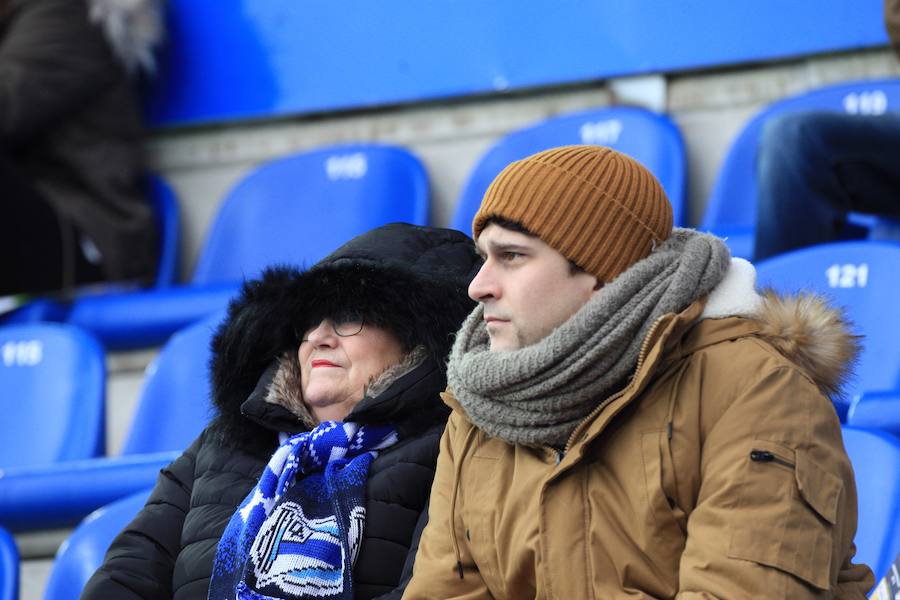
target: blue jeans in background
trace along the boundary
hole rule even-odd
[[[768,122],[764,128],[757,160],[758,203],[755,236],[755,259],[759,260],[794,249],[854,236],[846,218],[848,211],[900,218],[900,114],[860,115],[820,112],[804,112],[780,116]]]

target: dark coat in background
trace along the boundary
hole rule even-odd
[[[83,234],[89,238],[102,255],[105,275],[110,279],[151,279],[154,273],[157,253],[156,229],[153,213],[142,192],[141,117],[133,84],[128,75],[126,63],[141,55],[149,56],[152,30],[147,39],[118,37],[111,39],[104,34],[107,25],[135,22],[135,15],[124,15],[109,2],[97,0],[0,0],[0,160],[11,163],[16,173],[24,177],[57,214],[71,239]],[[98,24],[89,19],[89,10],[94,8]],[[127,28],[114,26],[119,33]]]
[[[228,317],[213,341],[212,380],[216,414],[212,422],[184,454],[163,471],[145,508],[115,540],[103,565],[86,586],[82,598],[206,598],[217,544],[234,511],[252,489],[278,444],[277,431],[297,432],[306,428],[294,413],[286,409],[285,356],[296,356],[297,331],[342,308],[365,307],[366,322],[389,327],[407,347],[422,346],[427,357],[411,370],[400,374],[387,389],[365,397],[345,420],[367,423],[394,423],[402,440],[373,461],[367,482],[366,525],[354,576],[356,598],[399,598],[410,574],[419,534],[425,523],[428,497],[447,410],[438,396],[445,386],[444,362],[458,325],[473,306],[465,290],[480,263],[471,240],[459,232],[393,224],[353,240],[307,272],[284,268],[267,271],[262,279],[245,284],[241,296],[230,307]]]

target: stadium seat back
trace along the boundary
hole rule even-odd
[[[546,149],[558,146],[576,144],[591,144],[609,146],[640,161],[659,179],[673,206],[676,226],[686,223],[686,162],[684,146],[678,127],[666,116],[635,107],[615,107],[585,111],[551,118],[534,125],[511,133],[503,137],[480,158],[469,178],[458,202],[451,226],[470,235],[472,220],[490,183],[502,169],[512,162]]]
[[[157,275],[153,287],[158,288],[167,288],[178,281],[178,258],[180,223],[180,218],[177,200],[174,192],[167,182],[157,175],[150,175],[147,179],[148,196],[154,209],[156,223],[159,234],[159,255]]]
[[[275,160],[260,167],[242,179],[224,200],[202,250],[193,279],[194,284],[235,281],[255,276],[266,266],[275,263],[309,266],[351,238],[377,226],[396,221],[425,225],[428,218],[428,183],[424,168],[416,157],[402,148],[376,145],[347,145],[314,150]]]
[[[4,529],[0,527],[0,600],[18,600],[19,568],[19,556],[16,544],[14,539],[10,533]]]
[[[62,461],[100,456],[104,451],[104,431],[105,366],[103,350],[97,342],[85,332],[67,325],[52,323],[0,326],[0,396],[2,400],[4,417],[0,423],[0,468],[44,465]]]
[[[770,286],[781,292],[812,291],[830,298],[835,304],[844,308],[856,334],[862,335],[863,350],[856,371],[856,376],[847,388],[849,399],[865,391],[890,390],[900,388],[900,314],[896,310],[896,300],[900,294],[900,278],[896,275],[900,263],[900,245],[885,242],[858,241],[831,243],[790,252],[762,262],[758,265],[759,286]]]
[[[146,490],[117,501],[98,509],[86,517],[59,548],[45,590],[44,599],[49,600],[77,600],[86,583],[102,563],[106,552],[114,539],[144,506],[151,491]]]
[[[217,326],[224,319],[224,310],[180,331],[171,337],[155,360],[147,368],[144,384],[131,427],[123,448],[123,454],[150,453],[185,449],[203,429],[212,415],[209,380],[210,342]]]
[[[847,424],[856,427],[876,429],[890,433],[900,439],[900,388],[895,390],[867,392],[854,399],[849,408],[847,418]]]
[[[842,112],[853,114],[876,114],[900,110],[900,80],[871,80],[829,86],[777,101],[757,113],[740,132],[726,155],[707,204],[700,228],[728,238],[733,254],[750,259],[753,253],[753,238],[756,220],[757,190],[755,169],[757,153],[764,124],[775,117],[785,114],[812,110]]]
[[[887,433],[871,430],[843,427],[844,444],[854,469],[858,496],[858,523],[855,541],[858,550],[854,562],[868,564],[874,572],[877,580],[885,575],[893,561],[900,553],[900,441]]]

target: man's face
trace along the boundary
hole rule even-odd
[[[597,278],[584,272],[572,273],[567,259],[560,253],[536,237],[504,228],[496,224],[489,224],[478,237],[477,246],[485,261],[468,288],[469,296],[484,305],[484,316],[492,351],[518,349],[538,342],[577,312],[594,295]]]

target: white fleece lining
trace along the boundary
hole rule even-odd
[[[753,317],[758,315],[762,304],[762,297],[756,292],[756,271],[754,266],[746,260],[741,258],[732,258],[730,266],[725,277],[712,291],[709,295],[708,300],[700,319],[714,319],[734,316]]]

